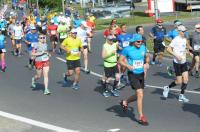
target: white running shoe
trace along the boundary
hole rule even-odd
[[[168,96],[169,91],[169,87],[168,86],[164,86],[163,89],[163,97],[167,98]]]
[[[189,99],[186,98],[185,95],[181,94],[179,96],[179,101],[182,102],[186,103],[189,102]]]

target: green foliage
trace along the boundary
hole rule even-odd
[[[61,9],[62,5],[62,0],[39,0],[39,5],[42,9],[43,8],[46,6],[49,8],[59,8],[60,7]]]

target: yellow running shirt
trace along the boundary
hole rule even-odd
[[[63,41],[62,46],[63,46],[69,51],[71,52],[69,53],[67,53],[66,56],[66,60],[79,60],[80,58],[80,53],[79,55],[80,51],[80,48],[82,48],[82,44],[81,39],[77,38],[75,39],[71,37],[68,37]]]

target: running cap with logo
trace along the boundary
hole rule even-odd
[[[115,39],[115,37],[111,35],[110,35],[106,37],[108,39],[106,40],[111,40]]]
[[[179,20],[175,20],[174,23],[177,27],[178,26],[182,25],[182,22]]]
[[[33,25],[30,26],[31,30],[36,30],[36,27]]]
[[[142,35],[138,34],[133,34],[132,39],[130,39],[130,42],[142,41],[143,39],[142,40]]]
[[[195,25],[195,28],[200,28],[200,23],[199,23]]]
[[[180,25],[179,27],[178,25],[178,29],[177,27],[178,31],[182,31],[183,32],[187,31],[186,27],[182,25]]]

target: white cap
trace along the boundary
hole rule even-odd
[[[75,29],[73,29],[69,32],[73,33],[77,33],[77,30]]]
[[[50,23],[54,23],[54,21],[55,20],[51,19]]]
[[[183,31],[183,32],[187,30],[185,26],[181,25],[179,27],[178,25],[178,29],[177,27],[178,31]]]
[[[41,26],[41,22],[37,22],[37,25],[40,26]]]
[[[200,28],[200,23],[199,23],[195,25],[195,28]]]
[[[88,27],[86,21],[82,21],[81,24],[82,25],[85,27]]]

